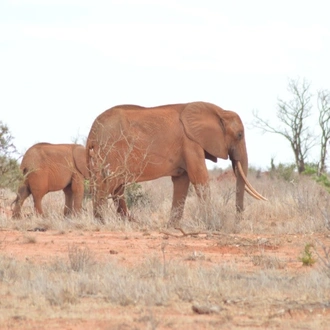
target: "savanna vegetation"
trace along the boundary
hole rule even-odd
[[[287,167],[278,172],[261,173],[251,170],[250,177],[252,184],[272,202],[255,201],[248,196],[243,220],[235,218],[234,191],[234,180],[229,177],[221,181],[223,174],[220,170],[212,171],[212,204],[208,210],[198,205],[194,191],[189,194],[181,232],[164,230],[171,202],[171,181],[167,178],[135,186],[131,197],[131,211],[137,222],[130,222],[119,219],[110,199],[105,225],[101,225],[93,220],[90,201],[85,199],[85,213],[77,218],[62,219],[63,196],[60,192],[46,195],[45,200],[46,217],[41,219],[32,215],[22,220],[13,220],[4,216],[0,217],[1,236],[0,249],[0,279],[1,309],[7,312],[0,317],[0,324],[14,329],[30,323],[32,329],[46,322],[55,328],[56,320],[66,320],[72,329],[72,324],[80,320],[81,329],[95,323],[103,326],[160,329],[182,328],[193,329],[198,324],[205,329],[275,327],[303,327],[324,329],[329,325],[330,259],[329,240],[330,218],[330,195],[324,187],[308,176],[299,175]],[[29,200],[26,212],[32,214],[33,204]],[[213,248],[214,254],[203,248],[203,244]],[[13,231],[17,233],[14,240],[8,233]],[[12,252],[17,248],[21,249],[20,256]],[[116,239],[107,236],[116,232]],[[44,259],[42,250],[48,250]],[[282,249],[288,249],[288,254],[283,253]],[[28,250],[34,251],[27,255]]]
[[[326,329],[330,327],[330,184],[325,162],[308,162],[300,153],[296,164],[275,164],[272,160],[267,171],[250,168],[249,180],[258,191],[268,198],[267,202],[258,201],[246,196],[244,216],[238,218],[235,214],[235,185],[233,177],[224,170],[216,169],[210,171],[212,196],[210,204],[198,203],[195,192],[190,190],[180,230],[166,229],[171,203],[172,184],[170,178],[130,185],[126,193],[128,204],[135,221],[119,219],[110,198],[104,225],[94,220],[90,198],[86,195],[83,214],[76,217],[63,219],[63,192],[47,194],[44,200],[45,218],[34,216],[32,200],[27,200],[24,206],[25,218],[14,220],[3,211],[0,216],[0,328],[15,329],[38,329],[46,326],[50,329],[180,329],[257,329],[270,328],[286,329],[293,328]],[[7,210],[15,197],[15,185],[18,181],[18,164],[8,128],[2,124],[1,146],[1,188],[0,207]],[[303,163],[304,171],[297,170]]]
[[[19,170],[18,154],[15,146],[13,140],[14,139],[7,125],[0,120],[0,188],[7,188],[15,191],[17,187],[19,182],[23,178]]]

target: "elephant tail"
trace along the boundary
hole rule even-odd
[[[20,200],[22,195],[25,195],[30,194],[30,191],[27,185],[25,184],[21,184],[23,185],[19,186],[18,192],[17,192],[15,200],[11,203],[11,208],[13,211],[13,204],[14,206],[18,205],[18,204]],[[23,163],[21,166],[21,170],[23,174],[24,178],[26,177],[29,172],[27,167],[23,166]]]
[[[24,184],[19,187],[18,192],[15,199],[11,204],[12,216],[14,218],[19,218],[21,215],[21,207],[24,201],[31,193],[30,189],[29,188],[26,184]]]
[[[11,204],[11,209],[13,212],[13,204],[14,206],[18,203],[19,199],[19,194],[16,194],[16,197]]]
[[[91,167],[90,160],[91,155],[90,154],[90,150],[93,150],[93,145],[89,139],[88,139],[86,143],[86,148],[85,152],[86,160],[87,171],[89,172],[89,177],[90,175],[90,171]]]
[[[97,164],[96,166],[97,161],[97,157],[99,150],[97,143],[94,143],[94,139],[89,137],[86,144],[86,160],[87,170],[89,174],[89,192],[92,196],[93,195],[95,191],[95,183],[96,177],[95,179]]]
[[[90,140],[88,140],[86,144],[86,162],[89,173],[90,172],[95,162],[96,155],[98,154],[98,146],[95,144]]]

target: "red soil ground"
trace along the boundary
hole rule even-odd
[[[330,247],[330,235],[283,235],[279,236],[227,235],[208,235],[204,234],[194,235],[184,235],[179,231],[168,234],[160,232],[106,232],[74,231],[62,233],[53,231],[37,232],[28,232],[1,230],[1,253],[19,260],[29,260],[35,263],[41,263],[49,261],[50,257],[67,258],[69,243],[84,247],[88,246],[95,258],[101,261],[109,256],[123,265],[134,267],[134,264],[139,263],[152,254],[158,253],[160,259],[164,249],[167,260],[178,260],[182,262],[194,262],[186,256],[197,257],[202,254],[206,266],[231,261],[244,272],[260,269],[261,265],[253,261],[253,256],[260,256],[261,249],[264,255],[276,257],[282,264],[286,272],[303,272],[310,271],[311,267],[305,267],[298,258],[307,242],[319,241]],[[296,309],[288,308],[271,317],[266,323],[262,309],[259,315],[252,315],[248,312],[235,315],[234,309],[231,315],[219,313],[203,314],[192,310],[191,305],[183,305],[179,311],[175,306],[152,308],[152,312],[158,320],[173,319],[171,326],[166,326],[166,322],[158,322],[156,326],[149,322],[147,327],[141,320],[141,309],[130,307],[118,307],[111,311],[100,308],[93,310],[93,317],[74,319],[57,317],[39,321],[32,318],[7,320],[5,324],[0,324],[1,329],[150,329],[215,329],[219,328],[228,329],[258,329],[271,328],[284,329],[305,327],[310,330],[315,323],[315,319],[323,320],[318,323],[324,329],[330,326],[330,308],[305,307]],[[28,234],[35,239],[33,243],[26,242]]]

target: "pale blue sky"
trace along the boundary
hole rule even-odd
[[[71,143],[75,138],[86,136],[95,117],[105,110],[117,104],[129,103],[147,106],[195,101],[207,101],[238,113],[245,124],[250,164],[257,167],[268,168],[272,156],[276,163],[293,161],[292,152],[288,143],[280,136],[261,133],[248,125],[252,120],[252,110],[257,110],[265,118],[271,118],[276,124],[277,97],[286,97],[287,79],[301,77],[311,81],[313,93],[322,88],[330,89],[330,2],[326,0],[279,0],[275,1],[253,0],[213,0],[194,1],[188,0],[131,1],[37,0],[1,0],[0,5],[0,118],[12,131],[18,151],[23,152],[35,142]],[[228,166],[230,161],[220,161],[221,166]]]

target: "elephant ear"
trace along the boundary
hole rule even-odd
[[[82,145],[78,145],[73,148],[73,157],[75,165],[78,170],[84,177],[84,178],[88,178],[89,177],[89,173],[87,168],[86,159],[86,149]]]
[[[197,143],[206,151],[213,156],[218,158],[227,159],[228,157],[228,148],[226,144],[225,133],[225,120],[220,115],[220,111],[225,111],[215,105],[204,103],[196,103],[187,104],[181,114],[181,119],[186,133],[189,138]]]

